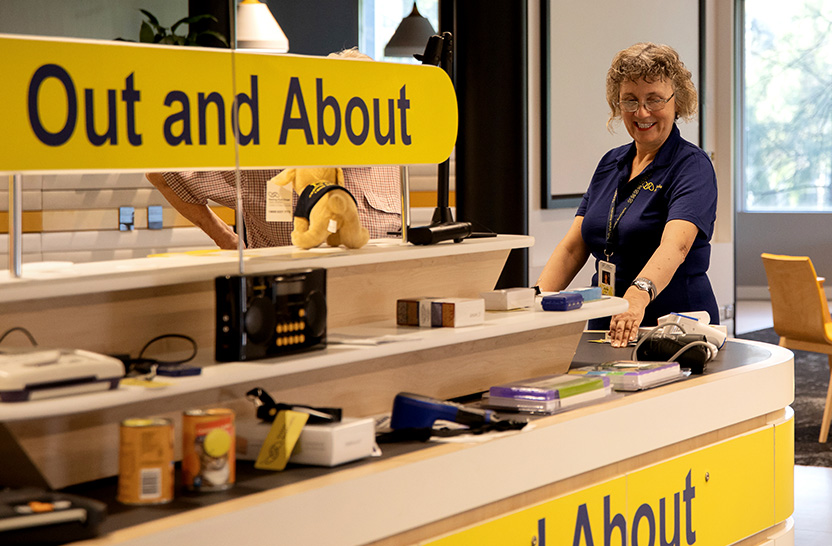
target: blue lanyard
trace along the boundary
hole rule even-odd
[[[617,243],[617,236],[616,229],[621,219],[635,199],[639,192],[646,184],[649,180],[649,176],[646,176],[642,182],[636,187],[627,200],[624,206],[616,218],[615,215],[615,210],[617,202],[618,188],[615,191],[612,200],[608,219],[604,252],[607,262],[613,254],[613,248]]]

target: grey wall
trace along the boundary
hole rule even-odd
[[[139,29],[144,18],[139,9],[144,9],[154,14],[163,26],[170,26],[179,19],[188,16],[188,0],[0,0],[0,32],[5,33],[95,39],[109,39],[122,38],[137,41],[139,37]]]
[[[824,213],[738,213],[735,226],[736,278],[738,299],[768,299],[767,282],[760,255],[764,252],[791,255],[805,255],[811,258],[818,274],[832,280],[832,215]]]
[[[358,23],[359,19],[358,0],[267,0],[266,2],[289,40],[291,54],[326,55],[330,53],[358,46]]]

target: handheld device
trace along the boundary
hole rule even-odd
[[[657,325],[676,324],[682,327],[687,334],[699,334],[704,335],[707,341],[720,349],[724,346],[727,337],[727,333],[716,327],[707,323],[693,315],[676,313],[671,313],[661,317],[657,321]]]
[[[404,392],[395,395],[390,425],[391,429],[424,428],[430,428],[438,420],[445,420],[474,427],[499,421],[493,411],[467,407],[459,404],[412,393]]]

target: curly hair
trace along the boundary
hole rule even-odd
[[[611,124],[622,117],[618,103],[621,82],[643,80],[649,83],[665,80],[670,82],[675,92],[676,117],[689,121],[695,116],[697,109],[697,93],[691,78],[691,73],[685,66],[675,49],[666,45],[645,42],[633,45],[617,53],[606,76],[606,96],[610,111],[610,116],[607,122],[607,129],[612,131]]]

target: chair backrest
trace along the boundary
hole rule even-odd
[[[762,258],[768,281],[774,322],[774,330],[779,336],[797,340],[821,343],[829,343],[826,327],[832,320],[824,291],[809,257],[776,255],[764,253]]]

